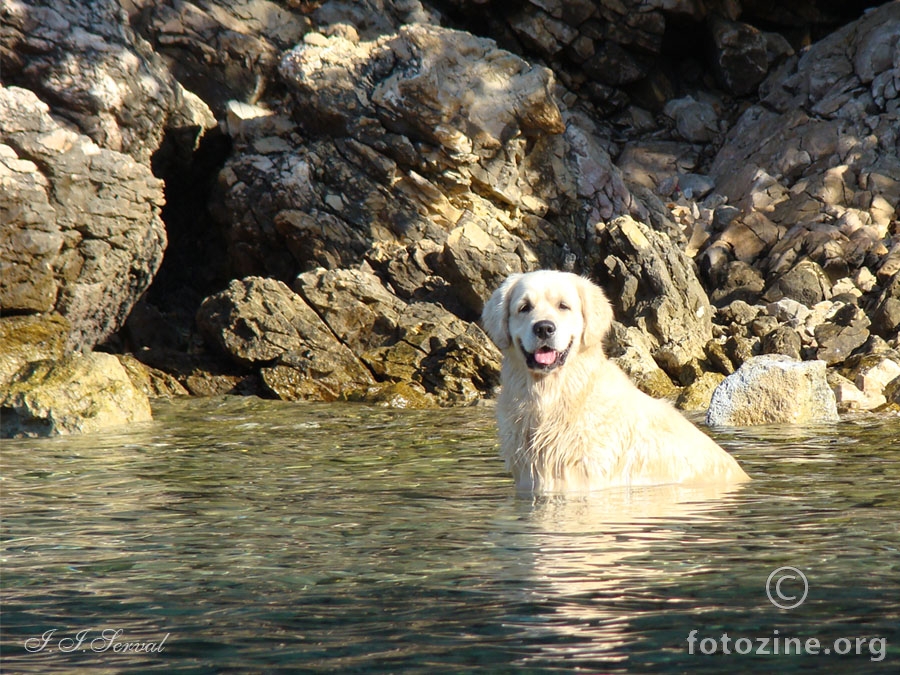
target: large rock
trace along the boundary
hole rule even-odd
[[[169,124],[181,127],[184,115],[195,101],[186,102],[183,90],[148,43],[133,32],[121,3],[114,0],[28,0],[4,4],[4,37],[1,50],[4,66],[4,82],[32,89],[43,101],[52,101],[55,113],[65,118],[100,147],[127,154],[146,165],[158,147]]]
[[[661,369],[652,356],[653,347],[648,336],[638,329],[632,326],[627,327],[614,321],[607,340],[608,357],[626,373],[639,389],[652,396],[659,398],[673,397],[677,395],[677,389],[668,375]]]
[[[821,361],[797,361],[785,356],[766,355],[749,358],[737,371],[725,378],[713,393],[706,419],[710,426],[748,426],[770,424],[799,424],[839,420],[835,396],[826,379],[826,364]]]
[[[79,354],[60,359],[33,361],[17,372],[0,399],[0,419],[3,437],[44,436],[94,432],[151,420],[151,412],[148,397],[134,385],[123,367],[115,356],[103,353]]]
[[[198,326],[205,339],[239,364],[246,367],[260,367],[264,382],[278,397],[291,400],[302,399],[335,400],[345,391],[368,387],[374,383],[372,375],[344,344],[338,340],[316,313],[303,299],[280,281],[255,277],[232,281],[226,290],[209,297],[202,303],[197,316]]]
[[[467,404],[481,398],[499,384],[500,355],[491,341],[475,323],[463,321],[436,304],[420,302],[407,303],[390,293],[370,270],[364,269],[316,270],[299,275],[295,283],[296,290],[326,323],[333,333],[359,357],[381,381],[413,384],[429,394],[440,404]]]
[[[0,303],[6,312],[26,313],[55,311],[71,323],[66,348],[91,348],[120,328],[132,306],[149,285],[162,260],[167,237],[159,214],[164,200],[161,182],[144,166],[127,155],[98,147],[92,140],[61,125],[32,92],[15,87],[0,87],[0,219],[4,223],[0,233]]]
[[[372,41],[359,41],[340,35],[308,34],[301,45],[283,55],[279,71],[291,97],[293,122],[282,124],[272,119],[246,128],[244,138],[236,138],[237,152],[220,173],[216,213],[227,229],[232,266],[238,275],[266,275],[290,282],[296,274],[319,266],[331,269],[356,267],[364,257],[378,268],[384,249],[414,251],[425,241],[443,249],[442,256],[421,256],[425,277],[449,275],[460,281],[469,315],[477,316],[478,297],[504,272],[539,261],[543,266],[562,267],[568,260],[586,270],[597,260],[592,234],[595,223],[624,214],[645,215],[645,211],[629,192],[586,115],[562,112],[554,99],[552,73],[500,49],[492,41],[435,26],[411,25]],[[466,257],[465,244],[477,227],[492,236],[491,271],[481,280]]]
[[[704,347],[712,337],[712,307],[696,276],[692,261],[664,235],[629,217],[621,217],[599,231],[600,247],[607,253],[603,263],[610,282],[608,290],[620,319],[627,319],[650,337],[654,359],[671,375],[677,377],[680,368],[692,360],[704,358]]]
[[[511,274],[530,271],[538,267],[536,259],[519,238],[508,233],[503,228],[489,222],[478,223],[471,219],[461,219],[461,223],[450,232],[444,245],[439,269],[454,289],[460,300],[475,318],[480,316],[486,299]]]
[[[275,78],[279,53],[296,44],[311,25],[310,19],[296,3],[275,2],[268,0],[196,0],[192,2],[177,0],[134,0],[129,3],[132,23],[138,32],[154,46],[156,52],[178,80],[198,95],[222,118],[229,101],[255,102]]]

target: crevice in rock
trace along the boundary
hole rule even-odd
[[[118,343],[134,352],[143,348],[187,350],[190,345],[196,312],[205,297],[223,288],[232,277],[224,228],[213,219],[209,212],[209,201],[219,172],[231,150],[231,140],[216,129],[207,132],[190,153],[192,142],[185,137],[196,130],[169,130],[152,159],[152,173],[164,180],[166,203],[161,212],[168,241],[161,266],[152,283],[136,306],[122,330],[105,345],[112,348]],[[165,326],[153,325],[163,321]]]

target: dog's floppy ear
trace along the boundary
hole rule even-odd
[[[512,274],[493,293],[484,306],[482,314],[482,325],[485,331],[494,342],[500,350],[504,350],[510,346],[511,338],[508,325],[509,313],[509,297],[514,286],[523,275],[519,274]]]
[[[581,300],[584,323],[584,329],[582,337],[583,346],[587,347],[602,345],[604,338],[610,329],[614,317],[611,305],[602,289],[586,278],[581,277],[578,285]]]

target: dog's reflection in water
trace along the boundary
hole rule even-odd
[[[521,624],[527,642],[535,648],[523,661],[566,659],[611,662],[626,658],[637,639],[634,620],[651,616],[669,608],[688,613],[691,599],[682,597],[685,577],[705,572],[713,549],[731,541],[732,535],[702,539],[692,530],[702,522],[715,520],[717,514],[734,508],[733,496],[741,490],[740,486],[697,486],[669,485],[603,490],[580,496],[519,498],[523,529],[520,550],[529,555],[527,592],[518,599],[542,609]]]

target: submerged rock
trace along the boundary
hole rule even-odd
[[[0,421],[3,437],[46,436],[93,432],[151,420],[151,410],[147,396],[136,387],[119,361],[115,356],[103,353],[72,354],[60,360],[44,360],[31,362],[19,371],[9,384],[0,402]]]
[[[826,380],[826,367],[823,361],[797,361],[785,356],[764,355],[748,359],[737,371],[725,378],[713,393],[706,419],[710,426],[748,426],[770,424],[799,424],[839,420],[835,397]]]

